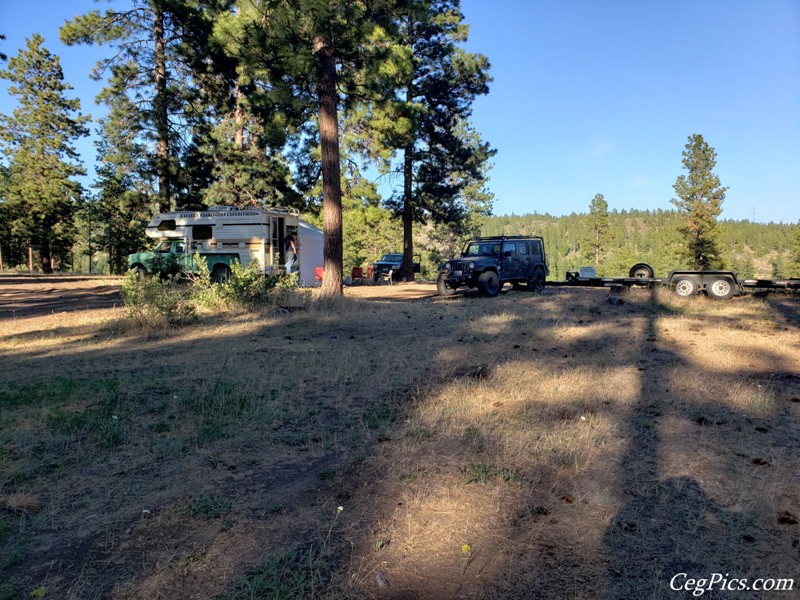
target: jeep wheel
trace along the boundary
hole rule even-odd
[[[484,297],[494,297],[499,294],[501,286],[499,279],[496,273],[492,271],[486,271],[479,276],[477,283],[478,290]]]
[[[444,273],[440,273],[437,279],[437,289],[439,294],[443,296],[450,296],[455,293],[456,289],[448,286],[446,279],[448,274]]]
[[[544,271],[540,268],[535,268],[532,272],[527,281],[527,285],[529,290],[537,293],[541,293],[544,289],[545,285],[545,276]]]

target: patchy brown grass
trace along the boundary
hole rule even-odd
[[[326,305],[304,296],[302,311],[205,317],[186,329],[143,332],[127,324],[119,308],[0,321],[0,557],[0,591],[25,597],[38,588],[57,598],[654,598],[676,597],[668,584],[673,575],[790,578],[799,573],[800,307],[795,296],[742,297],[726,303],[677,299],[664,291],[634,290],[621,305],[610,305],[607,290],[550,290],[541,295],[511,292],[494,299],[431,297],[432,285],[350,287],[345,301]],[[755,598],[754,593],[727,592],[725,597]]]

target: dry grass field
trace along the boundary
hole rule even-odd
[[[396,599],[646,599],[693,597],[670,587],[719,574],[730,588],[705,591],[703,598],[798,598],[800,585],[800,297],[787,295],[745,296],[718,304],[703,297],[681,300],[664,290],[639,290],[617,297],[602,289],[546,289],[542,295],[511,291],[491,300],[468,295],[437,298],[428,284],[349,288],[344,301],[325,305],[307,291],[289,299],[298,310],[206,315],[186,327],[156,331],[134,327],[119,306],[0,320],[0,598],[114,599],[387,598]],[[794,579],[789,591],[733,590],[761,579]]]

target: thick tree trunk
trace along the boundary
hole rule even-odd
[[[155,68],[155,84],[156,88],[154,102],[155,124],[157,138],[156,159],[156,168],[159,184],[159,211],[164,212],[170,211],[171,206],[172,180],[170,172],[170,156],[167,87],[166,46],[164,27],[164,14],[160,8],[154,7]]]
[[[323,187],[324,268],[322,286],[322,295],[329,297],[342,296],[343,262],[343,247],[340,156],[339,145],[335,57],[333,46],[318,38],[314,44],[318,57],[318,67],[317,80],[319,100],[319,123]]]
[[[45,239],[41,242],[40,249],[40,266],[42,274],[51,274],[53,269],[52,268],[52,259],[50,249],[49,241]]]
[[[403,233],[403,265],[401,271],[401,276],[404,281],[414,281],[413,264],[413,218],[412,195],[413,167],[413,146],[407,146],[404,150],[403,185],[403,211],[402,215]]]

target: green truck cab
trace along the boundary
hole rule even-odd
[[[152,274],[154,270],[154,263],[165,265],[175,264],[175,272],[190,273],[197,273],[199,269],[195,261],[195,256],[199,256],[204,258],[212,279],[216,283],[225,283],[230,276],[232,263],[240,260],[240,253],[213,253],[203,252],[197,248],[198,244],[193,244],[184,239],[167,239],[159,242],[152,250],[131,254],[128,258],[129,269],[134,270],[142,274]]]

